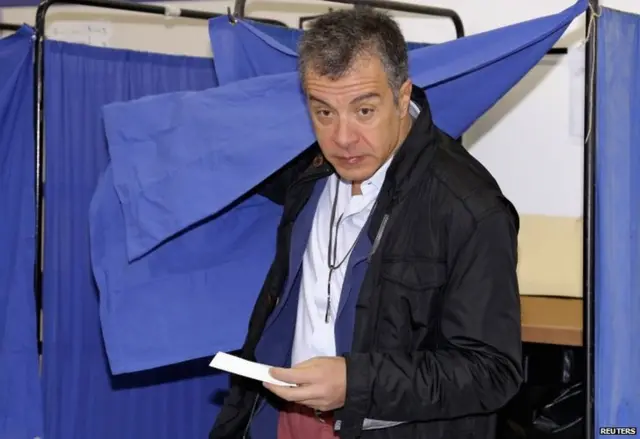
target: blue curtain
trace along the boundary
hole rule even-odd
[[[90,201],[101,173],[105,170],[108,160],[100,109],[107,103],[143,97],[150,94],[182,90],[198,90],[216,86],[213,60],[169,56],[99,48],[49,41],[45,45],[46,73],[45,105],[46,127],[46,203],[45,238],[43,376],[45,419],[45,438],[50,439],[124,439],[131,438],[176,439],[205,437],[217,411],[214,391],[226,387],[223,375],[211,376],[205,360],[141,373],[115,377],[111,375],[105,356],[100,330],[98,295],[91,272],[88,222]],[[145,317],[140,315],[140,324],[144,324]]]
[[[244,20],[238,21],[237,26],[230,23],[227,17],[221,17],[210,20],[209,34],[214,53],[235,54],[235,57],[226,57],[223,63],[216,62],[218,78],[221,85],[234,81],[261,75],[282,73],[295,70],[297,59],[297,46],[303,30],[287,28]],[[410,50],[430,46],[423,43],[408,42],[406,47]]]
[[[432,107],[434,122],[444,131],[456,138],[464,132],[535,66],[562,35],[573,20],[585,11],[588,0],[577,0],[573,5],[558,13],[455,40],[409,51],[410,76],[414,84],[425,89]],[[211,20],[209,33],[213,50],[216,55],[216,67],[220,85],[255,77],[289,72],[296,78],[297,53],[292,47],[292,35],[300,35],[301,31],[290,30],[286,31],[265,25],[258,26],[242,21],[237,25],[232,25],[226,17],[218,17]],[[299,88],[298,83],[292,92],[298,92]]]
[[[0,438],[32,438],[42,435],[42,395],[39,379],[33,275],[35,244],[33,117],[32,83],[33,77],[31,32],[26,26],[13,35],[0,40]]]
[[[278,208],[256,195],[238,205],[255,187],[316,141],[295,68],[296,54],[290,49],[293,31],[280,30],[266,34],[247,22],[231,27],[225,17],[210,22],[216,69],[221,86],[195,93],[171,93],[140,100],[107,105],[103,111],[111,161],[111,172],[98,188],[91,213],[93,265],[104,305],[102,322],[110,364],[120,372],[132,371],[239,348],[246,333],[247,321],[273,255]],[[441,129],[456,138],[524,76],[547,52],[575,17],[585,11],[587,0],[580,0],[560,13],[451,42],[411,51],[411,73],[415,83],[427,89],[434,119]],[[143,315],[147,321],[150,307],[158,318],[151,326],[136,325]],[[170,322],[172,330],[154,338],[160,320]],[[200,315],[209,309],[212,319],[188,318]],[[185,275],[168,278],[167,270]],[[194,261],[193,254],[204,256]],[[208,236],[200,242],[196,236]],[[174,260],[182,261],[177,269]]]
[[[597,24],[598,46],[597,84],[597,121],[596,254],[595,290],[596,298],[596,427],[637,427],[640,420],[640,346],[637,341],[640,329],[640,205],[640,16],[604,8]]]

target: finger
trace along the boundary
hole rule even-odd
[[[307,360],[296,364],[296,365],[292,366],[293,369],[310,368],[316,368],[321,367],[327,362],[325,361],[329,359],[332,357],[314,357],[312,358]]]
[[[281,381],[288,383],[300,385],[309,384],[313,383],[313,375],[312,371],[305,367],[303,368],[293,368],[291,369],[274,367],[269,369],[269,374],[274,378]]]
[[[317,364],[319,357],[315,357],[313,358],[312,358],[296,364],[291,368],[295,369],[298,369],[313,366]]]
[[[298,402],[308,400],[319,399],[322,395],[322,387],[313,385],[295,387],[281,386],[268,383],[263,383],[264,387],[279,397],[290,402]]]
[[[297,401],[296,403],[302,405],[303,405],[312,409],[322,411],[322,412],[327,411],[327,406],[326,401],[322,399],[315,398],[313,399]]]

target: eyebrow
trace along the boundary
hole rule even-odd
[[[375,98],[379,98],[382,96],[376,92],[370,92],[361,95],[353,99],[350,103],[351,104],[357,103],[368,99]],[[330,108],[334,108],[330,104],[323,100],[313,95],[309,95],[309,100],[317,102]]]
[[[351,101],[351,104],[359,102],[373,98],[380,98],[381,96],[379,93],[375,92],[371,92],[363,94],[357,97]]]

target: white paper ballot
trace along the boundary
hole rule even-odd
[[[208,366],[221,370],[256,380],[282,386],[295,387],[295,384],[287,383],[273,378],[269,373],[270,366],[250,361],[222,352],[218,352],[214,357]]]

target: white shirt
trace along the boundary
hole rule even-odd
[[[336,356],[335,325],[343,283],[349,262],[350,252],[368,219],[385,179],[386,173],[394,157],[390,157],[373,176],[361,184],[361,195],[351,195],[351,183],[341,179],[335,174],[330,176],[319,199],[302,263],[302,273],[291,362],[294,365],[317,356]],[[333,261],[335,265],[342,263],[333,273],[331,277],[330,321],[325,321],[327,306],[327,288],[329,276],[328,256],[329,232],[333,201],[339,187],[334,227],[338,225],[337,244],[337,257]],[[366,419],[363,429],[384,428],[399,424],[398,422],[377,421]],[[421,109],[411,101],[409,112],[415,120]],[[348,260],[343,261],[346,255]]]
[[[302,261],[302,273],[291,362],[294,365],[317,356],[336,356],[335,330],[334,325],[337,314],[343,282],[349,262],[347,259],[331,276],[331,305],[329,322],[324,322],[327,305],[327,287],[329,274],[328,261],[329,226],[331,219],[331,212],[336,190],[339,185],[336,219],[338,226],[337,256],[334,263],[339,265],[352,248],[369,216],[383,184],[392,159],[390,157],[373,176],[361,184],[361,195],[351,195],[351,183],[344,181],[334,174],[330,176],[319,199],[313,221],[309,239]],[[421,109],[412,101],[408,112],[415,120]]]
[[[330,176],[319,199],[306,249],[303,256],[302,269],[295,333],[292,354],[292,366],[317,356],[336,356],[334,324],[338,311],[342,287],[348,265],[351,250],[370,214],[382,185],[391,160],[387,160],[372,177],[361,184],[362,195],[351,195],[351,184],[334,175]],[[337,242],[337,256],[333,264],[338,264],[347,258],[331,275],[331,288],[329,322],[325,320],[328,299],[327,288],[329,279],[328,254],[329,232],[333,202],[337,189],[338,193],[334,231],[335,240],[335,225],[338,225]]]

